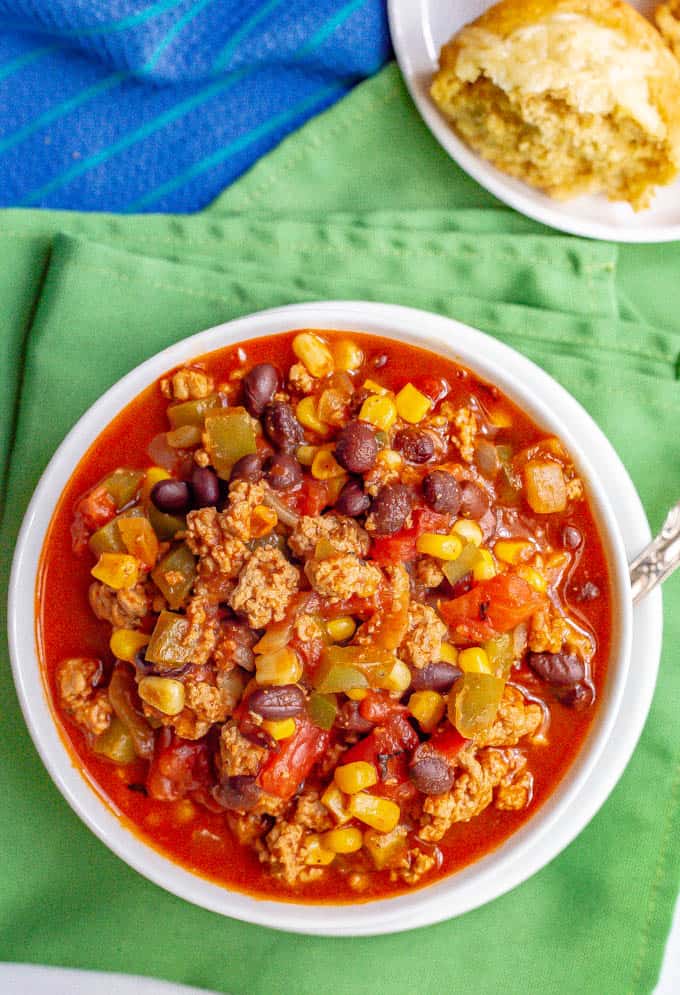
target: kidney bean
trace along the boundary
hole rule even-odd
[[[432,796],[441,795],[450,790],[454,779],[454,772],[444,758],[433,753],[416,760],[409,769],[410,777],[415,786],[421,793]]]
[[[173,479],[165,479],[156,483],[150,493],[151,499],[156,508],[163,513],[180,514],[188,511],[191,503],[191,495],[189,486],[186,482]]]
[[[570,550],[575,550],[582,544],[582,536],[580,531],[575,526],[569,525],[565,525],[561,534],[561,541],[564,548]]]
[[[371,470],[375,463],[378,451],[378,445],[373,428],[366,423],[354,420],[348,423],[339,433],[336,440],[335,457],[338,463],[345,469],[353,473],[362,474]]]
[[[252,775],[236,775],[227,778],[213,789],[213,796],[218,803],[228,810],[249,811],[255,807],[261,795],[261,790],[256,782],[256,777]]]
[[[304,431],[302,426],[296,418],[292,408],[288,403],[281,401],[275,401],[265,406],[264,413],[264,428],[267,435],[278,448],[285,452],[292,452],[304,440]]]
[[[385,484],[379,491],[373,502],[371,510],[375,532],[379,534],[391,534],[402,528],[411,510],[412,496],[408,487],[400,483]]]
[[[579,711],[591,706],[595,699],[595,691],[592,685],[588,683],[579,683],[570,688],[560,689],[555,692],[559,701],[564,705]]]
[[[427,690],[433,690],[439,692],[448,692],[458,678],[462,675],[462,671],[456,666],[444,661],[439,661],[428,664],[423,669],[414,669],[411,686],[414,691]]]
[[[561,687],[567,687],[572,686],[583,680],[585,676],[585,666],[578,656],[561,651],[557,653],[543,652],[539,653],[529,652],[526,659],[529,666],[541,679],[554,686]]]
[[[260,455],[256,453],[251,453],[242,457],[235,462],[232,468],[230,476],[230,482],[237,480],[243,480],[252,483],[258,482],[263,477],[262,459]]]
[[[431,434],[423,429],[411,428],[406,428],[397,432],[394,439],[394,448],[398,450],[409,463],[422,464],[432,459],[435,453],[435,445]]]
[[[359,711],[359,703],[353,700],[349,700],[342,705],[336,719],[336,725],[348,732],[362,735],[369,732],[373,729],[373,723],[363,717]]]
[[[214,471],[208,467],[196,467],[193,471],[191,479],[191,485],[193,493],[193,504],[195,508],[209,507],[218,505],[220,498],[220,490],[219,479]]]
[[[460,505],[459,512],[464,517],[480,520],[489,509],[490,505],[490,499],[486,492],[478,485],[471,481],[464,481],[460,486]]]
[[[334,508],[339,514],[346,515],[350,517],[356,517],[368,511],[371,504],[370,498],[364,491],[360,482],[355,480],[349,480],[343,487],[335,503]]]
[[[294,684],[259,688],[252,692],[247,700],[249,710],[261,715],[264,720],[276,721],[297,716],[303,712],[305,704],[305,695],[302,689]]]
[[[298,460],[289,453],[280,453],[273,456],[263,465],[270,486],[276,490],[286,490],[300,483],[303,477],[303,470]]]
[[[435,512],[457,514],[461,503],[461,492],[458,483],[450,473],[442,470],[434,470],[423,479],[422,486],[423,494],[426,501]]]
[[[243,379],[243,398],[246,409],[253,417],[260,417],[266,406],[272,399],[280,383],[279,371],[271,363],[261,363],[252,368]]]

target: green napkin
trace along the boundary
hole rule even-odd
[[[40,471],[71,424],[103,390],[139,361],[183,336],[250,311],[292,301],[350,297],[410,304],[457,317],[501,338],[543,366],[579,398],[613,441],[641,492],[653,529],[680,492],[678,445],[680,324],[671,294],[680,251],[675,245],[624,248],[555,235],[503,208],[458,170],[431,139],[411,105],[393,66],[288,140],[199,217],[124,217],[46,212],[0,211],[0,445],[6,506],[1,538],[3,588],[19,523]],[[221,918],[168,895],[122,864],[79,822],[53,786],[36,755],[18,709],[4,652],[0,670],[0,840],[0,958],[153,975],[241,995],[472,993],[648,993],[654,986],[678,886],[680,747],[676,718],[680,680],[671,649],[680,639],[678,576],[666,588],[666,649],[654,705],[639,747],[618,787],[587,829],[548,867],[506,896],[457,920],[393,937],[336,940],[291,936]]]

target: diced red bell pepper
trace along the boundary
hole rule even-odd
[[[447,532],[450,522],[450,516],[439,514],[429,509],[419,508],[412,513],[413,523],[411,527],[402,529],[392,535],[376,536],[371,544],[370,557],[375,560],[382,563],[404,563],[412,561],[417,555],[416,542],[420,535],[426,532]]]
[[[286,799],[292,797],[309,774],[313,766],[323,755],[330,743],[330,734],[314,725],[310,720],[303,716],[297,720],[297,730],[293,736],[280,742],[278,752],[270,754],[258,776],[258,783],[263,790],[278,797]]]
[[[76,554],[80,554],[87,549],[89,539],[92,534],[113,519],[117,513],[116,502],[103,483],[95,487],[79,500],[76,506],[71,530],[72,540],[72,548]]]
[[[485,641],[496,635],[509,631],[532,616],[546,601],[546,595],[536,591],[521,577],[512,573],[506,573],[479,583],[470,591],[452,600],[439,602],[439,613],[450,628],[453,643],[464,643]]]
[[[212,780],[208,747],[205,739],[189,741],[180,738],[171,729],[163,728],[157,737],[154,754],[149,767],[146,785],[149,796],[157,800],[166,801],[177,801],[196,791],[204,791]]]

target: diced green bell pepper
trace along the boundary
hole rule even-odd
[[[212,465],[222,479],[228,479],[234,463],[243,456],[256,452],[256,432],[253,420],[244,409],[229,409],[206,417],[205,421],[206,447]]]
[[[514,660],[513,645],[513,638],[511,633],[503,633],[491,639],[484,645],[490,664],[493,669],[495,676],[505,681],[509,678]]]
[[[194,644],[185,642],[189,629],[189,623],[183,616],[167,611],[162,611],[158,619],[145,653],[145,659],[159,668],[173,669],[191,662],[194,649]]]
[[[185,543],[181,544],[170,550],[161,560],[151,575],[155,583],[166,599],[171,609],[175,610],[182,606],[190,591],[196,575],[195,558]],[[167,578],[169,574],[179,575],[178,579],[169,582]]]
[[[469,738],[489,728],[495,720],[505,685],[504,680],[488,674],[471,672],[465,674],[456,682],[448,698],[448,718],[462,736]]]
[[[330,730],[333,725],[338,711],[337,702],[334,695],[330,694],[315,693],[311,694],[308,708],[310,717],[313,723],[323,730]]]
[[[206,414],[221,407],[222,399],[217,393],[203,398],[183,402],[172,406],[168,408],[168,417],[173,430],[187,425],[203,428]]]
[[[96,737],[92,745],[93,750],[97,755],[101,756],[118,765],[126,765],[131,763],[137,758],[132,737],[126,727],[119,718],[114,716],[108,728],[102,733]]]
[[[161,512],[150,502],[148,510],[148,516],[152,526],[157,536],[161,540],[170,540],[174,538],[177,532],[182,531],[186,528],[186,521],[183,516],[173,515]]]
[[[105,479],[104,485],[116,504],[116,508],[120,509],[131,502],[137,496],[144,477],[144,472],[123,469],[115,471]]]
[[[90,537],[89,544],[90,549],[97,557],[103,553],[126,553],[127,549],[123,541],[118,528],[118,523],[122,518],[137,517],[143,517],[143,510],[138,507],[133,507],[110,521],[99,529]]]
[[[482,560],[481,554],[474,544],[468,543],[464,547],[461,553],[456,560],[445,562],[442,567],[443,572],[451,585],[455,584],[474,569],[478,562]]]

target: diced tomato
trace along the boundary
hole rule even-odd
[[[507,632],[533,615],[546,600],[546,595],[536,591],[521,577],[512,573],[506,573],[479,583],[470,591],[452,600],[440,602],[439,613],[449,626],[453,642],[460,643],[485,641],[500,633]]]
[[[99,484],[90,491],[77,503],[71,528],[72,542],[72,548],[77,555],[85,551],[90,537],[95,531],[105,525],[114,518],[117,512],[115,500],[103,484]]]
[[[297,720],[297,731],[289,739],[281,741],[278,752],[270,754],[258,776],[258,782],[262,789],[278,797],[286,799],[293,796],[309,774],[312,768],[328,748],[330,741],[330,733],[320,729],[304,716]]]
[[[343,764],[359,761],[364,761],[373,764],[381,774],[381,758],[392,758],[409,752],[418,745],[419,739],[413,727],[401,712],[395,712],[382,724],[378,726],[363,739],[353,746],[343,754],[341,760]],[[382,766],[387,761],[383,760]]]
[[[316,516],[329,504],[328,486],[326,482],[306,476],[298,490],[290,494],[290,498],[285,502],[294,505],[296,511],[301,515]]]
[[[183,798],[193,792],[205,791],[212,778],[207,744],[205,740],[188,741],[180,738],[171,729],[163,728],[157,738],[154,755],[149,768],[146,785],[150,797],[163,801],[175,801]]]
[[[437,513],[429,509],[419,508],[412,513],[413,523],[411,527],[403,529],[391,535],[378,536],[373,539],[370,552],[371,558],[382,563],[404,563],[412,561],[417,555],[416,543],[419,536],[425,532],[447,532],[451,520],[449,516]]]
[[[453,725],[449,724],[446,727],[434,733],[429,741],[429,745],[448,760],[453,760],[458,754],[468,740],[463,737]]]
[[[388,721],[391,716],[398,713],[403,714],[407,711],[406,707],[393,700],[385,693],[374,690],[369,690],[366,695],[359,705],[359,711],[362,717],[368,721],[378,724]]]

